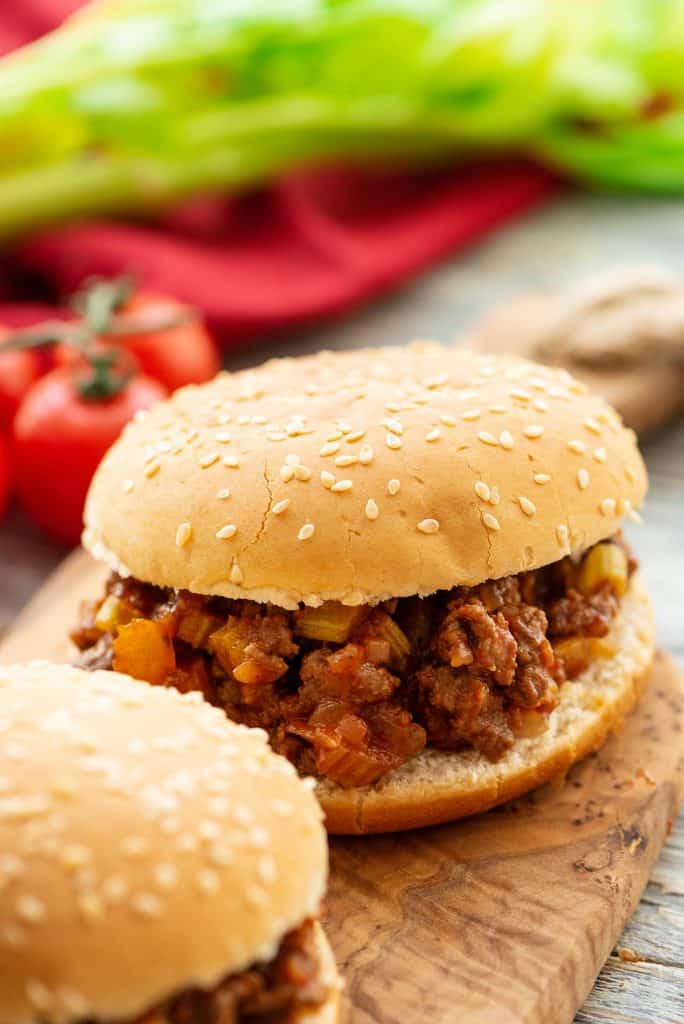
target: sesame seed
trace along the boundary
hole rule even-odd
[[[227,488],[223,488],[217,492],[217,498],[220,500],[225,500],[229,498],[231,494],[231,490]]]
[[[294,466],[292,466],[295,478],[299,481],[306,482],[311,478],[311,470],[307,467],[303,465],[298,464]]]
[[[89,891],[78,896],[77,905],[79,913],[85,921],[91,923],[102,917],[103,911],[102,901],[95,892]]]
[[[499,442],[501,446],[504,450],[509,450],[513,449],[514,445],[514,439],[509,431],[503,430],[499,437]]]
[[[481,442],[491,446],[498,446],[499,442],[492,434],[485,431],[481,431],[476,435]]]
[[[484,524],[489,530],[496,531],[500,530],[500,524],[497,518],[492,514],[487,512],[483,514],[482,519]]]
[[[119,875],[111,875],[102,883],[102,892],[106,901],[110,903],[119,903],[127,897],[129,885],[126,879]]]
[[[233,524],[227,524],[218,530],[215,535],[217,539],[230,539],[236,535],[237,531],[237,526]]]
[[[187,522],[183,522],[178,527],[176,533],[175,542],[177,546],[182,547],[186,545],[190,540],[192,536],[192,528],[191,524]]]
[[[533,477],[534,482],[539,485],[543,485],[549,482],[551,478],[550,474],[542,473],[536,473]]]
[[[354,443],[362,439],[365,435],[366,431],[364,430],[357,430],[351,432],[346,435],[345,439],[346,443]]]
[[[335,441],[330,442],[326,442],[321,448],[319,453],[321,457],[325,457],[338,453],[340,447],[339,442]]]
[[[502,404],[493,404],[489,406],[489,412],[495,414],[506,414],[506,406]]]
[[[279,474],[282,481],[286,483],[291,481],[294,475],[294,467],[289,465],[283,465],[280,469]]]
[[[215,440],[219,443],[223,444],[230,443],[232,438],[230,433],[226,431],[219,431],[215,436]]]
[[[332,488],[335,482],[335,476],[331,473],[325,470],[321,472],[320,477],[324,487],[328,489]]]
[[[477,496],[483,501],[488,502],[491,495],[490,487],[482,481],[476,481],[474,484],[474,489]]]
[[[583,420],[584,427],[593,433],[599,435],[601,434],[601,426],[594,418],[588,417]]]
[[[220,885],[220,878],[216,871],[208,868],[204,868],[197,874],[197,883],[199,890],[206,894],[212,894],[216,892]]]
[[[33,978],[29,978],[26,983],[25,988],[26,995],[28,1000],[35,1009],[43,1013],[49,1012],[53,1005],[53,996],[49,989],[40,980]]]
[[[342,439],[344,435],[341,430],[336,430],[331,433],[326,437],[326,441],[330,443],[333,442],[338,441]]]
[[[36,924],[41,922],[45,919],[46,913],[44,903],[39,899],[31,895],[24,895],[17,900],[15,907],[17,916],[25,923],[30,924]]]
[[[454,416],[447,414],[440,414],[440,421],[446,426],[450,427],[454,427],[457,421]]]
[[[435,428],[429,432],[425,436],[425,442],[434,442],[438,440],[441,436],[441,432],[439,428]]]
[[[127,494],[131,493],[134,489],[134,481],[130,479],[127,479],[123,481],[122,487],[123,491]]]
[[[315,529],[314,524],[308,523],[301,527],[298,533],[298,540],[303,541],[310,539],[314,535]]]
[[[480,414],[480,409],[471,409],[463,412],[461,418],[465,421],[473,421],[479,418]]]
[[[528,402],[530,399],[529,393],[519,388],[511,388],[510,393],[509,391],[510,396],[524,402]]]
[[[399,491],[401,486],[400,479],[393,478],[388,481],[387,488],[388,493],[392,496],[395,496]]]
[[[363,465],[368,465],[372,461],[374,454],[374,449],[369,445],[364,445],[361,449],[359,455],[359,462]]]
[[[518,499],[520,506],[525,515],[530,516],[534,516],[536,512],[536,508],[535,504],[531,500],[526,497],[521,495]]]
[[[281,500],[274,504],[272,511],[274,515],[280,515],[286,510],[290,503],[290,499],[286,498]]]
[[[500,502],[500,496],[499,491],[497,486],[492,486],[489,501],[490,505],[497,506]]]
[[[151,893],[141,892],[133,896],[130,901],[131,909],[140,916],[148,918],[157,918],[161,915],[162,909],[162,904],[158,897]]]
[[[157,460],[147,465],[144,471],[146,477],[150,478],[154,476],[158,473],[160,468],[160,464]]]
[[[568,546],[569,542],[569,531],[567,525],[563,524],[559,524],[556,528],[556,536],[559,543],[564,548]]]
[[[529,425],[524,429],[523,433],[526,438],[531,439],[535,439],[541,437],[544,433],[544,427],[540,425]]]
[[[217,462],[219,458],[219,453],[215,452],[213,453],[209,453],[203,456],[199,460],[199,464],[201,468],[209,468]]]
[[[601,513],[605,516],[610,516],[615,515],[617,507],[616,499],[610,498],[606,498],[601,501],[599,508]]]
[[[625,465],[624,470],[625,475],[627,479],[631,482],[635,481],[635,475],[634,471],[630,465]]]
[[[629,520],[637,524],[643,524],[643,519],[641,515],[640,515],[638,511],[632,508],[628,511],[627,516]]]
[[[222,458],[222,463],[225,467],[234,469],[239,468],[240,463],[238,457],[234,455],[227,455]]]
[[[385,403],[385,407],[388,411],[393,412],[397,412],[401,411],[401,405],[396,402],[389,401]]]
[[[352,431],[352,427],[347,421],[341,419],[336,422],[338,427],[342,432],[344,436]]]
[[[586,450],[586,446],[581,440],[573,439],[568,442],[567,446],[569,450],[575,454],[584,454]]]
[[[536,398],[532,404],[534,409],[539,412],[546,413],[549,411],[549,404],[545,400],[540,398]]]
[[[401,437],[393,433],[388,433],[386,436],[386,443],[389,448],[393,450],[399,450],[402,446],[402,441]]]
[[[424,534],[436,534],[439,530],[439,521],[433,518],[426,518],[418,523],[417,526],[418,531]]]
[[[530,378],[528,382],[530,386],[536,390],[545,391],[547,386],[545,381],[537,377],[533,377],[535,378]]]
[[[90,861],[91,857],[91,851],[86,847],[79,844],[69,844],[61,850],[60,858],[63,865],[67,870],[73,870],[82,867]]]
[[[365,508],[365,515],[371,522],[377,519],[379,515],[379,509],[377,503],[372,499],[368,499]]]
[[[582,490],[586,490],[590,483],[590,477],[589,472],[583,467],[578,470],[577,475],[577,479],[578,487]]]
[[[401,436],[403,433],[403,426],[401,422],[394,418],[386,418],[382,420],[380,425],[386,428],[391,433]]]
[[[342,493],[350,491],[352,489],[353,483],[350,479],[345,479],[337,482],[331,486],[330,490],[335,493]]]
[[[237,562],[234,562],[231,568],[230,575],[230,581],[235,585],[240,585],[243,583],[244,577],[241,569]]]
[[[349,454],[347,455],[341,455],[336,457],[335,461],[335,465],[341,467],[347,467],[356,464],[358,461],[358,457],[354,455]]]
[[[605,448],[600,447],[593,450],[593,457],[596,462],[601,463],[605,463],[607,459],[607,454]]]
[[[288,439],[288,433],[281,431],[268,432],[267,437],[269,441],[277,442],[284,441]]]

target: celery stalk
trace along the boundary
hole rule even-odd
[[[424,160],[514,149],[533,153],[590,181],[663,190],[684,187],[682,112],[684,87],[680,70],[684,53],[684,0],[598,0],[590,4],[566,4],[537,0],[108,0],[91,5],[52,34],[0,61],[0,238],[46,223],[90,214],[153,211],[197,190],[248,187],[293,166],[331,158]],[[646,121],[644,108],[660,97],[668,110]]]

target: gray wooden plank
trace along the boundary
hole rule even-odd
[[[575,1019],[575,1024],[657,1024],[681,1024],[684,1020],[684,967],[647,963],[624,963],[616,956],[611,955],[597,981],[592,995]]]

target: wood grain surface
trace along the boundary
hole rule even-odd
[[[451,825],[396,836],[335,839],[331,843],[332,871],[325,923],[346,980],[350,1017],[354,1024],[450,1024],[457,1015],[471,1024],[570,1024],[637,904],[684,795],[684,679],[671,659],[660,653],[638,710],[604,748],[573,769],[568,779],[490,813]],[[0,645],[0,663],[39,657],[65,661],[74,654],[66,639],[80,600],[99,591],[106,571],[81,551],[68,558],[33,599]],[[673,1014],[679,997],[672,995]],[[683,1019],[672,1015],[664,1024]]]

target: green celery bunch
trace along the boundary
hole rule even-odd
[[[663,190],[684,187],[684,138],[681,65],[684,54],[684,0],[408,0],[98,0],[51,35],[0,61],[0,238],[46,223],[99,212],[152,211],[196,190],[248,187],[292,166],[340,157],[367,160],[438,160],[509,149],[530,152],[591,181]]]

